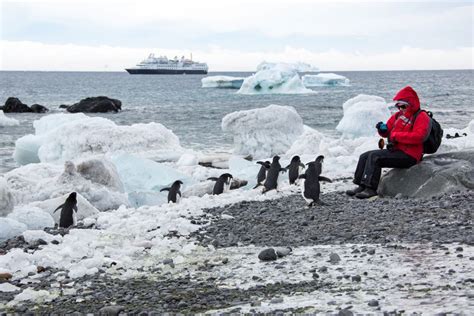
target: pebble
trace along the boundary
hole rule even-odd
[[[379,306],[379,304],[378,300],[373,299],[368,302],[368,306],[374,307]]]
[[[115,316],[119,315],[119,313],[125,310],[123,306],[117,305],[113,305],[115,306],[105,306],[99,310],[99,315],[104,316]]]

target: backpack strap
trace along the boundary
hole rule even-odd
[[[415,123],[416,119],[421,112],[427,112],[424,110],[419,109],[413,116],[412,121],[412,123],[410,129],[413,130]]]

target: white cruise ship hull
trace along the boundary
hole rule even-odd
[[[145,69],[131,68],[127,68],[129,69],[124,69],[130,74],[144,74],[148,75],[165,74],[208,74],[207,70],[187,69]]]

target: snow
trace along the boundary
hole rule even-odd
[[[471,120],[466,128],[460,130],[451,128],[444,129],[444,133],[440,148],[439,148],[437,153],[441,153],[455,151],[459,151],[470,148],[474,148],[474,119]],[[446,139],[446,134],[454,135],[455,133],[459,133],[459,135],[463,135],[464,132],[468,135],[457,138]]]
[[[350,86],[350,80],[342,75],[338,75],[333,73],[320,73],[316,75],[304,75],[302,78],[303,83],[306,87],[329,86]]]
[[[9,283],[0,283],[0,292],[14,292],[19,291],[22,289]]]
[[[28,230],[41,230],[47,227],[54,227],[55,222],[51,215],[47,212],[42,209],[37,207],[27,206],[17,206],[8,216],[8,218],[13,219],[17,221],[26,225]]]
[[[42,230],[28,230],[22,233],[22,235],[27,243],[32,244],[38,240],[41,239],[49,243],[54,240],[58,241],[62,241],[62,236],[58,234],[59,235],[52,235]]]
[[[5,178],[17,204],[27,204],[33,202],[43,201],[67,195],[74,191],[81,195],[95,207],[101,211],[118,208],[122,204],[128,205],[127,195],[119,191],[114,187],[109,187],[99,183],[93,182],[85,178],[77,171],[75,166],[71,162],[67,162],[64,167],[56,164],[44,163],[31,164],[19,167],[5,174]],[[87,176],[87,172],[81,169]],[[60,202],[56,207],[61,204]]]
[[[0,216],[5,216],[13,210],[14,205],[13,196],[9,188],[6,180],[2,177],[0,177]]]
[[[58,296],[58,294],[53,294],[45,290],[41,290],[37,291],[33,290],[34,289],[27,288],[17,295],[15,297],[13,301],[8,303],[7,305],[9,306],[13,306],[23,301],[33,301],[38,303],[49,302],[50,302]]]
[[[25,231],[27,230],[27,226],[24,224],[17,221],[13,219],[9,218],[0,217],[0,242],[14,237],[21,234]],[[0,264],[0,271],[2,266]]]
[[[209,76],[202,79],[201,80],[203,89],[204,88],[221,88],[240,89],[245,78],[243,77],[221,76]]]
[[[273,64],[271,63],[260,64],[256,73],[245,79],[241,87],[237,93],[242,94],[306,94],[315,93],[314,91],[305,87],[299,76],[297,69],[294,65],[282,63]]]
[[[243,111],[239,111],[228,114],[222,119],[222,131],[233,134],[234,146],[234,153],[241,155],[252,155],[253,159],[258,159],[284,153],[290,148],[296,138],[303,133],[303,120],[293,107],[276,105],[273,104],[267,107]]]
[[[177,162],[177,165],[180,166],[193,166],[198,165],[199,161],[198,157],[196,155],[189,153],[184,153],[179,159]]]
[[[135,152],[151,155],[168,155],[170,151],[182,151],[178,137],[170,130],[158,123],[138,124],[127,126],[116,125],[113,121],[100,117],[88,117],[82,113],[72,114],[61,114],[44,115],[40,120],[34,121],[35,134],[22,137],[16,141],[14,156],[15,161],[22,165],[34,162],[59,162],[120,151]]]
[[[4,110],[0,110],[0,127],[15,126],[19,125],[19,121],[13,118],[10,118],[5,115],[3,111]]]
[[[336,128],[338,131],[342,132],[344,136],[355,138],[365,136],[371,136],[378,135],[375,126],[377,122],[381,121],[386,122],[391,115],[387,103],[382,97],[362,94],[350,99],[343,104],[343,117]]]

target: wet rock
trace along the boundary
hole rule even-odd
[[[258,258],[262,261],[272,261],[277,260],[278,257],[276,252],[273,248],[269,248],[264,250],[259,253]]]
[[[100,309],[99,311],[99,315],[104,316],[115,316],[119,315],[119,313],[125,310],[123,306],[117,305],[113,305],[115,306],[106,306]]]
[[[4,113],[22,113],[33,112],[30,107],[29,107],[25,104],[24,104],[17,98],[13,97],[9,97],[6,101],[3,107],[0,107],[0,110],[3,110]]]
[[[378,300],[373,299],[368,302],[368,306],[374,307],[379,306],[379,304]]]
[[[38,104],[34,104],[29,108],[33,111],[31,112],[38,113],[45,113],[49,111],[49,109],[42,105]]]
[[[341,259],[339,255],[335,253],[331,253],[330,255],[329,262],[333,264],[335,264],[341,261]]]
[[[100,96],[96,97],[91,97],[84,99],[79,102],[67,107],[67,111],[71,113],[76,113],[80,112],[87,113],[95,113],[116,112],[121,111],[122,104],[120,100],[114,99],[109,98],[105,96]]]
[[[356,276],[352,276],[351,280],[353,281],[351,282],[361,282],[361,276],[359,275],[354,275]]]

